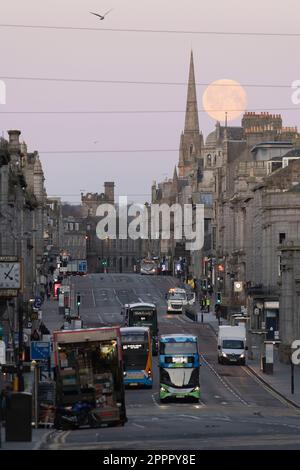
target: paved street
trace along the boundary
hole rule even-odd
[[[201,355],[201,385],[202,395],[200,404],[179,403],[160,404],[158,398],[158,378],[157,361],[155,357],[154,384],[153,390],[126,390],[126,401],[128,421],[124,427],[91,429],[82,429],[75,431],[53,431],[42,448],[53,449],[221,449],[297,449],[300,444],[300,411],[286,403],[283,399],[268,389],[251,374],[247,367],[218,365],[216,352],[217,348],[215,332],[209,324],[196,324],[187,318],[180,315],[166,315],[165,291],[176,283],[173,278],[161,276],[148,276],[117,274],[92,274],[82,277],[74,277],[75,290],[82,295],[81,315],[86,326],[102,326],[108,324],[119,324],[122,318],[120,314],[122,304],[141,300],[154,302],[158,305],[159,319],[159,333],[193,333],[198,335]]]

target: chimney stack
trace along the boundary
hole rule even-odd
[[[114,204],[114,189],[115,183],[113,182],[106,182],[104,183],[105,193],[105,198],[107,203]]]
[[[8,149],[11,156],[11,160],[15,162],[15,163],[19,163],[20,159],[20,157],[19,159],[21,145],[19,139],[21,132],[22,131],[16,130],[9,130],[8,132],[9,138]]]

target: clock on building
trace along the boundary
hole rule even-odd
[[[21,268],[19,260],[14,262],[12,261],[6,261],[4,262],[0,262],[0,289],[21,289]]]

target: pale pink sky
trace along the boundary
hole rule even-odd
[[[228,78],[244,83],[289,85],[300,76],[298,56],[300,37],[264,37],[155,34],[0,28],[1,76],[24,76],[124,80],[183,82],[187,81],[190,49],[194,51],[196,81],[208,83],[221,78]],[[50,115],[2,114],[0,131],[19,128],[30,152],[39,149],[45,171],[47,192],[51,195],[75,195],[62,197],[73,202],[79,199],[80,190],[101,191],[104,180],[115,180],[117,194],[146,194],[138,198],[130,195],[130,199],[146,199],[153,179],[162,180],[166,174],[171,175],[179,153],[127,154],[103,154],[47,155],[42,151],[53,150],[140,149],[155,148],[177,149],[184,122],[184,114],[173,114],[101,115]],[[25,0],[0,0],[1,24],[19,24],[115,28],[216,31],[299,32],[300,3],[296,0],[282,2],[267,0],[238,1],[160,0],[83,0]],[[165,86],[40,82],[7,80],[7,105],[0,105],[0,111],[31,110],[53,111],[64,110],[132,110],[140,109],[185,110],[186,86]],[[246,88],[249,109],[285,108],[293,107],[290,88]],[[285,126],[300,125],[299,111],[282,111]],[[199,113],[200,125],[205,136],[214,128],[214,121],[205,114]],[[111,8],[115,9],[101,22],[88,11],[104,12]],[[204,86],[197,86],[198,104],[201,109]]]

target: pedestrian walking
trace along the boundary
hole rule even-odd
[[[215,304],[215,314],[218,321],[219,326],[221,323],[221,306],[219,304]]]

